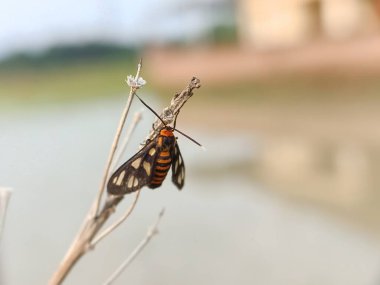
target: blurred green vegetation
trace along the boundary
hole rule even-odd
[[[206,38],[208,42],[210,42],[214,44],[236,44],[238,41],[238,33],[237,28],[235,24],[227,25],[229,24],[219,24],[221,25],[217,25],[210,30],[206,35],[205,40]]]
[[[134,74],[139,57],[137,49],[101,44],[91,44],[80,46],[55,47],[43,53],[31,55],[19,54],[0,62],[0,95],[1,105],[8,103],[24,104],[35,103],[39,104],[47,102],[63,102],[76,100],[91,99],[95,97],[114,96],[125,93],[127,89],[123,79],[129,74]],[[202,99],[195,102],[200,102],[211,101],[215,103],[234,103],[239,104],[252,103],[256,105],[277,103],[292,104],[302,104],[335,103],[340,103],[348,101],[371,101],[380,99],[380,82],[376,76],[367,76],[351,78],[337,77],[315,77],[296,74],[287,77],[275,78],[228,83],[212,84],[203,83],[201,91]],[[155,94],[165,97],[180,89],[169,86],[148,84],[144,90],[154,90]],[[149,82],[151,78],[144,76]]]
[[[101,43],[89,43],[89,44],[66,46],[59,46],[53,47],[45,51],[33,54],[19,53],[13,55],[0,62],[0,70],[14,70],[18,71],[21,69],[33,69],[62,67],[62,66],[92,62],[97,61],[99,62],[111,60],[125,60],[129,61],[134,60],[137,56],[137,51],[135,48]]]
[[[91,44],[87,45],[79,46],[56,47],[40,54],[18,54],[8,58],[0,62],[0,99],[5,105],[6,102],[27,104],[30,103],[41,103],[53,101],[68,101],[117,94],[121,92],[125,92],[125,84],[122,82],[127,75],[134,72],[138,56],[138,53],[136,49],[100,44]]]

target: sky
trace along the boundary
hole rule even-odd
[[[41,0],[32,1],[20,0],[2,0],[0,14],[0,58],[19,51],[38,51],[57,44],[67,44],[105,40],[120,43],[134,44],[144,42],[158,41],[158,42],[185,36],[189,38],[193,38],[206,28],[212,22],[212,18],[200,9],[194,9],[194,5],[188,5],[195,1],[187,0],[167,0],[163,1],[155,0],[124,1],[120,0],[84,0],[80,1],[70,0],[61,1]],[[207,0],[213,2],[218,0]]]

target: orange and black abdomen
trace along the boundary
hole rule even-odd
[[[149,188],[156,188],[160,186],[165,178],[171,166],[172,160],[172,152],[175,142],[175,138],[172,131],[166,128],[161,130],[159,136],[157,137],[157,141],[156,148],[158,153],[157,154],[152,172],[152,176],[148,185]]]
[[[149,185],[147,186],[150,188],[156,188],[160,186],[165,178],[171,166],[172,161],[170,152],[169,150],[165,150],[158,153],[153,171],[152,178]]]

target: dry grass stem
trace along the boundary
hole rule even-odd
[[[12,191],[12,189],[10,188],[4,187],[0,187],[0,239],[1,239],[4,227],[5,219],[9,201]]]
[[[112,162],[117,148],[124,125],[135,93],[138,88],[134,87],[131,87],[126,105],[121,116],[117,130],[111,148],[109,156],[97,195],[84,223],[79,232],[58,268],[50,280],[48,284],[61,284],[69,272],[82,255],[88,251],[90,247],[90,243],[94,237],[108,219],[108,218],[114,211],[116,206],[124,197],[107,197],[103,208],[98,215],[100,204],[102,198]],[[141,59],[136,72],[136,80],[139,78],[142,65]]]
[[[117,221],[102,232],[94,238],[91,244],[91,247],[93,247],[97,244],[104,238],[108,235],[124,222],[130,215],[134,209],[137,203],[139,196],[140,196],[141,188],[135,193],[135,195],[134,199],[131,205],[127,210],[123,216]]]
[[[125,137],[123,141],[120,145],[119,150],[114,159],[111,168],[111,170],[114,170],[116,166],[119,162],[126,149],[127,146],[133,133],[136,128],[136,127],[141,120],[142,118],[142,111],[138,111],[136,112],[135,112],[133,120],[131,124],[126,133]]]
[[[99,209],[100,202],[104,193],[107,180],[111,167],[112,162],[118,145],[123,128],[130,108],[133,98],[137,88],[131,87],[127,102],[122,114],[114,139],[110,152],[109,156],[101,182],[98,194],[96,198],[91,212],[90,213],[90,217],[96,217],[98,213]],[[142,65],[142,61],[140,60],[136,74],[135,78],[136,80],[140,77],[140,73]]]
[[[125,270],[144,248],[157,233],[158,235],[158,226],[164,214],[164,209],[162,209],[159,214],[157,220],[154,225],[149,228],[146,235],[143,239],[133,251],[122,263],[115,271],[107,280],[104,284],[105,285],[109,285],[116,280],[119,275]]]

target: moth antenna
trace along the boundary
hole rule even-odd
[[[173,129],[187,138],[199,146],[204,150],[206,150],[205,147],[204,147],[198,142],[197,141],[186,134],[177,129],[174,129],[173,127]]]
[[[148,108],[160,121],[165,125],[163,126],[167,126],[166,124],[160,116],[148,105],[135,93],[135,96],[140,100],[142,104]]]
[[[157,113],[146,103],[135,93],[135,95],[141,102],[141,103],[149,109],[163,124],[166,128],[167,125]],[[194,139],[182,132],[174,127],[172,129],[178,132],[193,142],[199,146],[205,151],[207,149],[203,146],[198,142]],[[175,123],[176,121],[177,116],[175,119]]]

